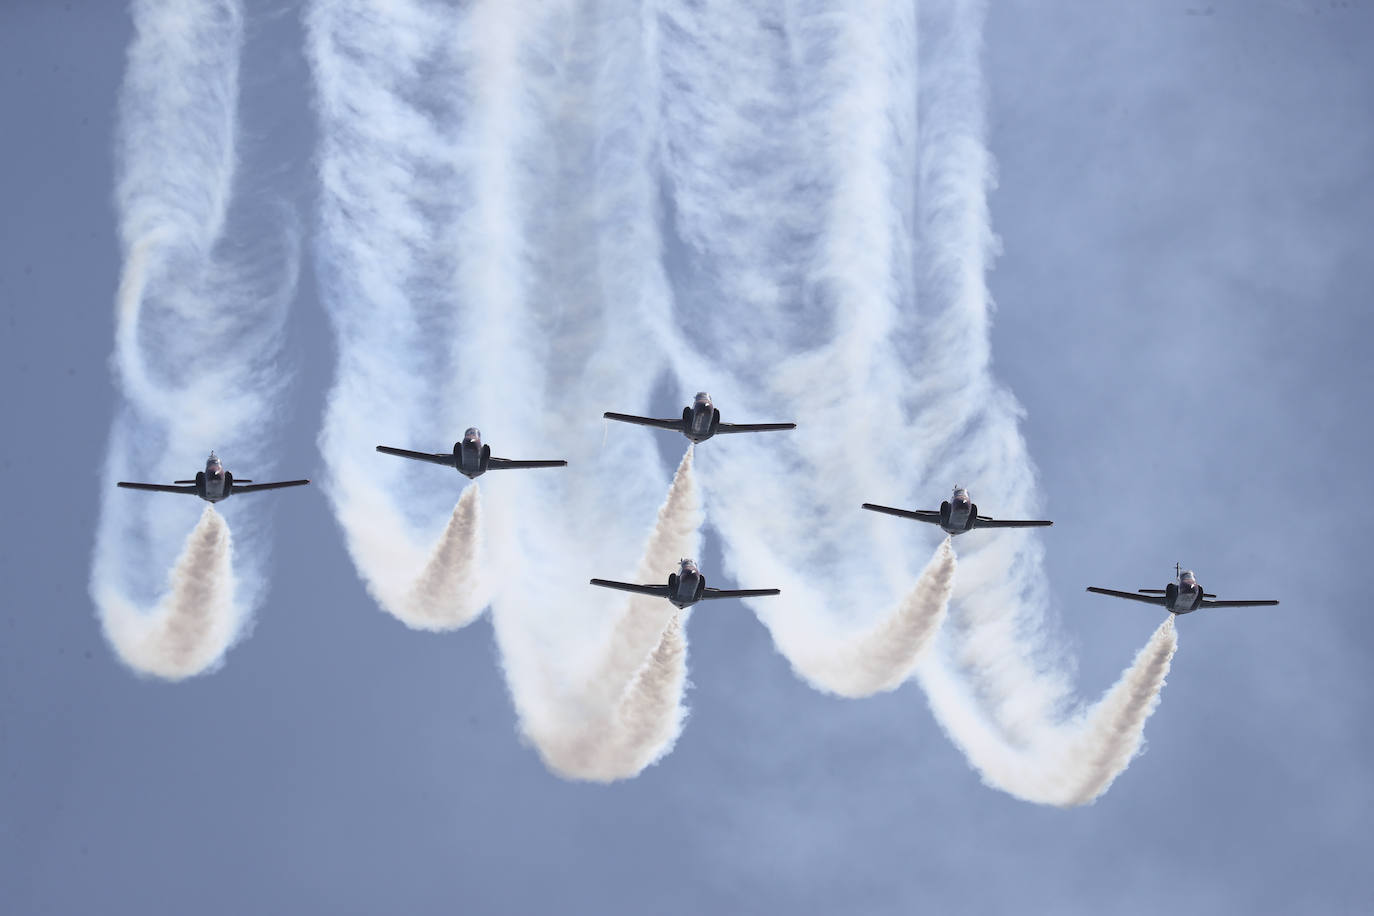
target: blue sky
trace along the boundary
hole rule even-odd
[[[1356,912],[1370,899],[1369,640],[1361,562],[1368,547],[1371,364],[1364,353],[1374,263],[1367,257],[1374,213],[1374,83],[1366,57],[1374,13],[1357,3],[996,5],[986,19],[990,141],[1000,180],[989,201],[1003,251],[992,269],[994,370],[1019,398],[1048,516],[1046,567],[1058,635],[1076,657],[1079,694],[1099,695],[1158,623],[1151,611],[1082,594],[1083,585],[1161,586],[1179,559],[1222,596],[1283,598],[1283,607],[1181,619],[1179,649],[1143,754],[1093,807],[1065,812],[1028,805],[985,787],[939,731],[915,685],[861,702],[824,697],[798,681],[745,608],[712,608],[691,619],[691,720],[672,755],[634,780],[605,788],[553,778],[518,737],[487,621],[444,636],[407,631],[367,598],[319,495],[275,504],[270,588],[253,631],[216,674],[173,685],[133,677],[106,648],[86,590],[104,449],[117,398],[108,369],[118,260],[111,201],[114,104],[130,30],[126,15],[20,2],[0,12],[6,133],[1,258],[6,428],[0,710],[0,908],[7,912],[455,911],[694,912],[1154,911]],[[314,139],[297,12],[252,6],[244,65],[243,150],[252,193],[287,195],[312,217]],[[317,431],[333,369],[330,336],[308,265],[292,314],[287,352],[295,372],[277,467],[318,472]],[[702,562],[722,565],[712,537]]]

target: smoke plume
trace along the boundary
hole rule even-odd
[[[230,571],[227,519],[207,510],[195,525],[195,503],[184,497],[115,490],[117,479],[163,482],[190,478],[215,447],[241,478],[269,473],[267,440],[286,379],[277,361],[297,274],[299,238],[290,212],[248,213],[235,205],[239,63],[243,40],[242,10],[237,0],[196,0],[175,4],[138,0],[132,6],[134,32],[119,100],[116,140],[116,206],[124,263],[116,298],[114,368],[122,399],[111,430],[90,587],[105,629],[123,660],[140,670],[175,679],[209,669],[243,631],[263,588],[261,561],[265,532],[251,505],[225,504],[242,537]],[[160,572],[176,561],[170,593],[159,595]]]
[[[233,604],[235,583],[230,532],[221,515],[207,505],[170,574],[167,594],[150,614],[128,604],[117,591],[99,596],[105,612],[104,622],[105,634],[123,661],[136,670],[175,681],[212,669],[238,634],[238,621]]]
[[[547,731],[532,734],[551,768],[567,777],[608,782],[633,776],[668,751],[679,733],[686,712],[680,706],[686,678],[686,644],[679,610],[662,598],[630,594],[613,625],[601,656],[572,694],[564,698]],[[692,470],[693,449],[689,447],[678,467],[633,581],[648,584],[665,581],[681,557],[693,557],[699,544],[702,509]]]

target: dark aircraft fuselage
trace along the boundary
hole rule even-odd
[[[213,504],[225,499],[232,494],[233,484],[233,476],[223,468],[219,459],[212,450],[206,463],[205,471],[197,473],[195,482],[198,497]]]
[[[684,609],[700,600],[706,586],[705,579],[691,559],[682,559],[680,563],[679,571],[669,576],[669,586],[671,590],[669,601],[680,609]]]
[[[692,405],[683,409],[683,434],[691,441],[698,444],[707,440],[716,434],[720,424],[720,411],[714,407],[707,392],[697,392]]]
[[[1198,609],[1204,597],[1204,592],[1191,570],[1183,570],[1178,573],[1177,581],[1167,585],[1164,591],[1166,609],[1175,615],[1190,613]]]
[[[479,429],[474,427],[466,430],[462,440],[454,444],[454,453],[457,471],[470,479],[474,479],[487,471],[491,453],[490,446],[482,443]]]
[[[950,535],[957,535],[972,529],[977,512],[977,505],[971,502],[967,489],[955,486],[951,500],[943,501],[940,510],[940,519],[939,526]]]

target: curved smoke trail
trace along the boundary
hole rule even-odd
[[[200,520],[187,539],[183,553],[171,571],[168,593],[151,614],[129,605],[117,591],[102,593],[102,607],[108,609],[104,619],[105,634],[124,662],[139,671],[174,680],[201,673],[216,664],[235,635],[238,621],[233,605],[234,589],[230,531],[221,516],[207,505]]]
[[[641,354],[653,343],[683,379],[709,379],[729,419],[798,420],[796,436],[729,437],[701,455],[700,474],[738,578],[816,583],[781,612],[759,613],[798,671],[819,688],[854,696],[895,688],[925,656],[921,679],[941,723],[989,781],[1026,798],[1070,804],[1101,790],[1130,758],[1167,669],[1173,630],[1162,630],[1103,701],[1072,719],[1070,681],[1043,634],[1045,591],[1038,539],[1021,532],[990,533],[956,564],[948,543],[919,571],[908,546],[912,527],[857,511],[863,500],[925,502],[930,481],[974,481],[987,510],[1010,515],[1034,510],[1034,473],[1017,426],[1021,409],[991,374],[985,268],[993,243],[985,200],[992,165],[983,141],[979,3],[807,2],[769,7],[710,0],[523,6],[484,2],[452,12],[425,3],[316,2],[308,19],[323,136],[320,275],[340,343],[340,369],[320,440],[332,468],[330,494],[356,563],[383,604],[409,589],[445,524],[447,484],[369,450],[381,441],[434,450],[434,436],[487,416],[499,422],[499,454],[542,457],[553,443],[573,460],[567,471],[484,477],[484,562],[495,630],[520,723],[553,768],[588,780],[628,776],[664,750],[680,728],[685,645],[680,620],[658,607],[606,617],[603,599],[566,585],[623,563],[640,537],[634,526],[661,488],[651,435],[598,429],[583,418],[604,405],[643,412],[662,369]],[[452,531],[437,556],[471,556],[471,538]],[[450,566],[436,559],[436,593],[452,593]],[[1005,757],[1037,781],[1007,771]]]
[[[298,266],[298,233],[290,215],[273,214],[286,228],[253,225],[234,208],[239,59],[243,40],[242,10],[237,0],[198,0],[174,6],[142,0],[133,4],[134,31],[119,103],[116,201],[124,263],[115,309],[115,368],[123,397],[111,434],[90,588],[107,633],[123,659],[139,670],[177,679],[209,669],[241,633],[261,590],[262,578],[257,556],[233,556],[227,524],[219,514],[207,511],[191,532],[196,512],[191,500],[114,490],[119,477],[165,482],[190,476],[211,448],[222,448],[234,468],[266,471],[264,436],[285,378],[276,365]],[[169,592],[160,597],[147,571],[167,568],[178,557]],[[238,525],[258,526],[250,515]]]
[[[663,599],[631,594],[611,630],[599,660],[580,679],[574,691],[564,699],[558,715],[549,719],[550,729],[532,735],[550,768],[568,777],[608,782],[633,776],[667,752],[676,739],[686,714],[680,706],[686,678],[686,645],[679,611]],[[694,556],[699,546],[702,509],[692,470],[693,449],[689,447],[678,467],[633,581],[651,583],[665,580],[680,558]]]
[[[1144,723],[1156,706],[1178,642],[1172,616],[1160,625],[1132,663],[1098,703],[1059,723],[1040,723],[1022,740],[1009,739],[1007,732],[969,692],[969,682],[946,664],[924,664],[916,674],[946,735],[960,748],[987,784],[1030,802],[1068,807],[1089,803],[1104,793],[1142,747]]]
[[[745,419],[798,421],[796,437],[751,437],[701,455],[702,478],[728,563],[741,579],[811,582],[815,587],[778,613],[761,604],[758,612],[798,672],[818,688],[855,696],[893,687],[908,673],[951,599],[950,619],[918,672],[942,726],[990,783],[1024,798],[1058,804],[1080,804],[1105,788],[1138,748],[1172,651],[1172,626],[1163,627],[1104,700],[1074,718],[1070,677],[1044,635],[1046,592],[1038,538],[1020,531],[973,535],[953,581],[953,553],[917,578],[905,545],[918,527],[857,511],[863,500],[926,505],[932,481],[971,483],[988,511],[1012,517],[1035,510],[1034,472],[1018,427],[1022,409],[991,375],[986,265],[995,244],[985,204],[993,166],[984,141],[984,91],[979,60],[983,6],[976,0],[923,3],[802,3],[779,12],[684,0],[663,5],[665,154],[680,259],[677,325],[704,331],[672,348],[681,372],[713,376],[718,402]],[[875,634],[896,632],[916,618],[928,635],[899,650]],[[917,592],[896,600],[914,578]]]
[[[843,696],[857,698],[895,689],[905,682],[925,654],[944,621],[955,579],[956,559],[948,538],[943,540],[913,588],[898,602],[895,612],[856,632],[834,631],[820,636],[814,627],[773,627],[773,633],[779,649],[803,678],[822,689]]]
[[[566,470],[491,473],[482,478],[481,573],[473,593],[490,600],[502,663],[523,730],[537,743],[556,733],[570,696],[596,666],[617,629],[605,595],[583,583],[596,570],[615,570],[643,550],[642,520],[655,509],[666,483],[652,434],[604,436],[597,412],[644,402],[663,368],[641,354],[669,300],[656,231],[657,189],[651,166],[656,134],[653,70],[636,2],[520,4],[479,2],[451,11],[430,3],[345,1],[313,3],[306,19],[322,137],[319,279],[338,340],[340,365],[319,441],[331,471],[328,492],[356,566],[384,607],[408,599],[424,546],[439,538],[453,475],[373,452],[376,443],[435,451],[468,425],[481,425],[496,455],[513,458],[568,457]],[[641,666],[668,620],[660,608],[656,632],[640,652]]]

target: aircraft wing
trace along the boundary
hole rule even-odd
[[[641,585],[594,578],[590,580],[590,584],[613,589],[667,598],[671,594],[668,585]]]
[[[1148,595],[1135,592],[1128,592],[1089,586],[1086,591],[1134,600],[1161,606],[1167,606],[1167,598],[1163,595]]]
[[[1238,601],[1228,600],[1209,600],[1204,598],[1201,603],[1201,607],[1240,607],[1263,606],[1274,606],[1279,604],[1279,600],[1242,600]]]
[[[488,460],[487,470],[538,468],[561,467],[567,466],[567,460],[511,460],[493,457]]]
[[[1053,522],[1046,520],[1001,520],[979,516],[975,520],[974,528],[1013,528],[1051,526]]]
[[[783,423],[734,424],[721,422],[717,427],[716,434],[742,433],[767,431],[790,430],[796,428],[796,423]]]
[[[612,412],[605,412],[602,417],[610,419],[641,425],[677,431],[683,431],[683,422],[681,418],[663,419],[657,419]]]
[[[234,494],[306,485],[310,483],[309,479],[298,480],[240,485],[238,481],[234,482],[231,492]]]
[[[780,590],[775,588],[771,589],[742,589],[730,590],[707,587],[703,591],[702,600],[711,599],[736,598],[780,595]]]
[[[907,510],[868,503],[863,503],[862,508],[899,517],[940,525],[940,512],[932,510]]]
[[[457,464],[455,457],[452,453],[426,453],[379,445],[376,450],[383,453],[453,467]]]
[[[196,495],[197,491],[194,484],[188,486],[178,485],[156,484],[129,482],[117,482],[117,487],[139,490],[161,492],[182,493]]]

